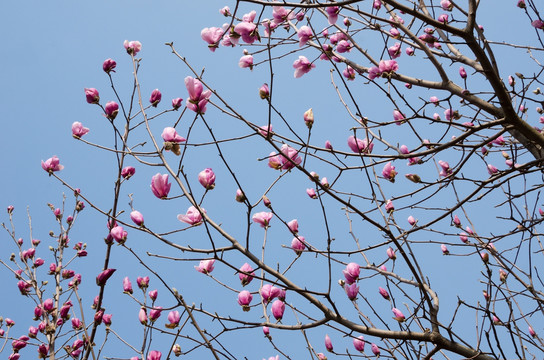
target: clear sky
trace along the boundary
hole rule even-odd
[[[114,98],[101,66],[105,58],[114,58],[118,63],[115,76],[122,98],[128,98],[132,84],[130,59],[122,45],[125,39],[142,42],[140,79],[145,100],[156,87],[162,91],[164,104],[177,97],[188,98],[182,79],[191,74],[163,43],[172,42],[198,71],[205,68],[205,78],[254,122],[264,125],[267,120],[267,107],[258,98],[256,91],[262,83],[269,81],[266,66],[257,67],[253,72],[236,66],[244,48],[222,49],[212,54],[200,37],[201,28],[222,25],[224,21],[218,11],[227,1],[136,1],[121,0],[84,2],[64,1],[11,1],[0,4],[0,30],[3,35],[0,97],[2,106],[0,147],[6,163],[0,181],[0,207],[16,206],[15,218],[18,235],[29,243],[26,210],[28,205],[32,220],[33,237],[52,242],[47,234],[56,226],[47,203],[61,207],[63,192],[67,195],[67,207],[72,208],[73,198],[59,182],[48,178],[39,162],[57,154],[65,168],[59,175],[88,195],[106,210],[110,207],[115,171],[112,155],[87,147],[71,138],[71,124],[78,120],[91,129],[86,140],[106,145],[111,144],[112,134],[98,108],[86,103],[83,88],[97,87],[104,102]],[[293,54],[276,63],[285,67],[276,69],[277,97],[288,120],[298,121],[298,129],[303,128],[302,113],[313,106],[317,121],[326,121],[328,127],[315,130],[314,141],[322,147],[328,136],[335,136],[344,149],[350,124],[330,85],[329,67],[320,62],[315,72],[293,82],[291,63],[297,55]],[[113,325],[133,340],[141,333],[136,318],[139,307],[121,292],[121,279],[130,275],[135,287],[135,276],[149,274],[135,260],[116,248],[112,266],[121,269],[111,280],[109,291],[113,294],[107,310],[114,312]],[[197,264],[172,262],[166,264],[165,278],[174,281],[178,278],[187,301],[225,307],[238,317],[260,321],[260,317],[241,313],[234,296],[224,297],[215,290],[216,284],[191,268]],[[170,230],[180,228],[175,215],[186,211],[187,202],[165,204],[158,212],[157,201],[149,191],[149,178],[160,169],[145,169],[128,184],[121,201],[124,210],[128,209],[129,193],[136,193],[134,207],[141,210],[149,223]],[[100,271],[104,249],[105,221],[89,208],[82,213],[80,224],[73,233],[73,242],[87,242],[90,256],[78,265],[90,287],[82,289],[87,308],[95,293],[94,276]],[[255,199],[263,189],[251,183],[270,183],[274,176],[263,160],[260,173],[245,164],[267,156],[271,149],[251,141],[231,151],[240,155],[230,159]],[[233,201],[235,186],[232,181],[222,185],[219,180],[213,194],[216,207],[206,209],[225,222],[225,228],[242,237],[246,228],[235,222],[242,211]],[[293,205],[300,205],[303,210],[286,216],[306,218],[307,233],[322,240],[321,228],[314,226],[312,216],[320,216],[316,209],[304,213],[308,200],[303,190],[290,188],[287,182],[277,186],[285,195],[274,198],[287,214]],[[246,355],[250,358],[269,357],[277,353],[262,337],[259,329],[241,332],[240,338],[228,335],[224,338],[238,342],[236,356]],[[29,324],[33,305],[28,299],[26,312],[19,313],[20,296],[1,297],[1,316],[13,318],[19,323],[14,335],[22,335]],[[204,167],[213,167],[225,180],[227,173],[213,149],[194,150],[194,160],[186,165],[187,173],[194,177]],[[128,234],[137,251],[168,254],[170,250],[142,235]],[[228,118],[218,111],[209,116],[215,130],[223,139],[237,132]],[[370,101],[365,111],[372,117],[390,116],[391,110]],[[499,33],[506,17],[497,16],[484,24],[490,34]],[[0,281],[7,293],[17,293],[15,281],[7,274]],[[422,261],[431,268],[445,264],[437,248],[434,256]],[[198,232],[175,240],[198,247]],[[290,236],[278,231],[271,241],[289,245]],[[175,117],[166,117],[154,128],[159,136],[162,127],[171,125]],[[305,345],[287,347],[295,355],[307,356]],[[1,254],[8,254],[16,249],[2,237]],[[360,89],[358,96],[372,99],[372,90]],[[296,269],[295,279],[304,279],[307,268]],[[447,279],[454,285],[463,286],[464,278]],[[303,175],[288,174],[302,185],[305,180]],[[346,226],[342,213],[330,216]],[[111,355],[132,356],[124,347],[119,355],[112,349]],[[358,229],[370,238],[381,236]],[[314,275],[326,276],[317,266]],[[337,338],[338,343],[350,346],[346,340]],[[505,61],[504,68],[514,65],[513,61]],[[0,212],[1,222],[7,221],[5,213]],[[194,279],[185,281],[187,270]],[[205,134],[204,129],[196,129],[196,134]],[[348,238],[347,230],[339,238]],[[305,96],[315,90],[315,97]],[[263,311],[256,307],[251,314]],[[421,97],[427,98],[431,93],[423,93]],[[413,71],[426,71],[415,66]],[[484,9],[490,17],[492,9]],[[165,323],[166,311],[160,321]],[[326,99],[334,99],[333,106]],[[255,236],[261,233],[253,228]],[[46,245],[40,251],[47,252]]]

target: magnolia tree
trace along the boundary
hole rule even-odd
[[[57,225],[49,251],[38,239],[26,244],[15,230],[13,206],[8,208],[10,222],[3,224],[17,251],[2,263],[15,277],[27,316],[16,321],[29,325],[28,334],[5,317],[0,331],[8,358],[30,357],[91,359],[105,358],[158,359],[184,355],[221,359],[254,358],[459,358],[482,359],[543,357],[544,284],[542,280],[541,198],[544,140],[538,123],[543,123],[542,66],[544,23],[533,0],[512,1],[500,11],[516,14],[502,38],[487,38],[481,1],[426,0],[416,1],[391,0],[287,3],[247,0],[223,8],[200,34],[214,57],[244,48],[239,64],[262,87],[251,89],[249,99],[237,83],[220,90],[171,43],[167,44],[183,69],[185,88],[174,100],[164,99],[159,89],[143,93],[145,47],[137,41],[125,41],[126,54],[103,62],[104,88],[85,88],[86,102],[112,133],[113,142],[98,138],[79,121],[71,125],[78,151],[103,151],[114,159],[113,167],[100,169],[101,176],[110,176],[115,190],[107,205],[99,202],[62,176],[76,170],[65,168],[56,155],[42,162],[43,169],[72,193],[61,206],[50,206]],[[98,274],[79,275],[78,264],[87,255],[86,244],[69,238],[84,209],[102,215],[104,244],[101,253],[93,255],[102,268]],[[132,67],[133,78],[116,78],[116,66]],[[127,259],[133,259],[141,276],[137,277]],[[224,62],[227,73],[237,64]],[[96,297],[81,296],[84,290]]]

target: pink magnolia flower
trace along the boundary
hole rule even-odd
[[[209,259],[207,260],[201,260],[198,266],[195,266],[195,269],[199,272],[204,273],[202,274],[207,274],[211,273],[214,269],[214,267],[215,259]]]
[[[253,60],[254,60],[252,55],[245,55],[241,57],[238,64],[240,68],[250,68],[251,71],[253,68]]]
[[[314,116],[313,109],[311,108],[304,112],[303,117],[305,123],[308,128],[312,128],[314,121]]]
[[[395,182],[395,177],[397,174],[396,170],[395,172],[395,167],[390,163],[392,162],[388,162],[384,167],[382,171],[382,176],[386,179],[393,183]]]
[[[144,218],[142,214],[138,211],[135,210],[130,213],[130,217],[133,222],[138,226],[143,226],[144,222]]]
[[[240,271],[239,276],[242,286],[245,286],[250,283],[253,279],[254,275],[253,268],[247,263],[246,263],[238,270]]]
[[[345,288],[346,293],[349,299],[353,301],[354,300],[357,298],[359,291],[359,285],[358,287],[356,283],[354,283],[350,285],[346,285]]]
[[[96,281],[96,282],[98,286],[102,286],[106,284],[107,280],[111,277],[116,270],[117,269],[105,269],[97,276]]]
[[[336,51],[339,53],[343,53],[350,52],[353,46],[349,41],[345,40],[339,40],[336,47]]]
[[[353,262],[352,262],[347,265],[345,270],[342,271],[345,277],[347,285],[348,284],[352,284],[356,282],[357,281],[360,274],[360,267],[357,263]]]
[[[399,30],[395,29],[397,28],[392,28],[389,32],[390,36],[395,39],[399,39],[400,38],[400,34]]]
[[[363,336],[359,336],[359,337],[353,339],[353,344],[355,349],[360,352],[364,352],[365,341]]]
[[[453,219],[453,222],[456,227],[461,227],[461,222],[458,216],[456,214]]]
[[[84,128],[81,122],[74,122],[72,125],[72,134],[74,138],[79,138],[81,137],[89,132],[89,128]]]
[[[171,183],[168,183],[168,174],[162,174],[158,173],[152,177],[151,185],[151,189],[153,193],[157,198],[164,199],[167,197],[171,187]]]
[[[380,354],[380,350],[378,346],[376,344],[372,343],[371,346],[371,350],[375,356],[379,356]]]
[[[362,140],[355,137],[356,136],[351,136],[349,137],[348,138],[348,145],[353,152],[358,153],[364,153],[369,154],[372,152],[373,146],[374,146],[372,142],[369,143],[368,139],[366,138]]]
[[[260,38],[257,29],[257,25],[253,23],[256,14],[255,10],[243,16],[243,21],[234,27],[234,32],[241,36],[242,40],[247,43],[251,44]]]
[[[135,56],[141,49],[142,46],[140,42],[138,41],[131,41],[125,40],[124,43],[124,48],[126,49],[127,53]]]
[[[338,6],[330,6],[325,9],[327,13],[328,17],[328,23],[331,25],[333,25],[337,22],[339,10],[340,10]]]
[[[123,280],[123,292],[125,293],[132,294],[133,292],[132,284],[131,283],[129,278],[127,277],[126,276]]]
[[[53,156],[45,161],[45,163],[42,159],[41,163],[42,169],[51,174],[52,173],[64,169],[64,166],[59,164],[59,159],[57,156]]]
[[[393,115],[396,125],[401,125],[404,121],[402,120],[405,120],[405,115],[398,110],[394,110],[393,113]]]
[[[167,328],[172,329],[177,327],[178,326],[181,319],[181,316],[179,312],[177,311],[170,311],[167,317],[169,323],[165,325]]]
[[[172,99],[172,106],[174,110],[178,110],[181,107],[183,99],[181,98],[174,98],[176,99]]]
[[[284,170],[289,170],[300,164],[302,160],[300,156],[298,156],[298,151],[286,144],[283,144],[280,150],[281,154],[282,155],[280,159],[281,161],[281,169]]]
[[[298,30],[297,35],[299,39],[299,47],[301,47],[305,45],[310,39],[313,35],[311,28],[309,26],[303,25],[305,26],[301,26]]]
[[[137,277],[137,284],[140,289],[146,289],[149,285],[149,280],[150,280],[148,276],[144,276],[146,277]]]
[[[216,27],[212,27],[210,28],[206,28],[202,29],[201,34],[201,39],[208,43],[208,47],[213,53],[218,48],[218,44],[222,36],[225,31],[223,29]]]
[[[311,188],[307,188],[306,191],[307,195],[311,198],[313,199],[317,199],[317,197],[318,197],[316,192],[315,189]]]
[[[273,213],[269,212],[261,212],[254,214],[252,217],[253,222],[256,223],[260,224],[262,228],[268,228],[269,224],[270,221],[273,216]]]
[[[121,176],[126,179],[130,178],[131,177],[135,174],[135,168],[131,166],[126,166],[128,167],[123,168],[121,172]]]
[[[392,46],[388,48],[388,53],[392,59],[394,59],[398,58],[402,54],[401,49],[401,43],[397,42]]]
[[[393,200],[388,199],[386,202],[385,206],[385,210],[389,213],[393,212],[395,209],[394,205],[392,201]]]
[[[162,355],[163,354],[159,351],[153,350],[154,351],[150,351],[147,357],[147,360],[160,360]]]
[[[291,243],[291,247],[295,252],[298,256],[299,255],[304,251],[306,246],[305,243],[305,239],[303,236],[294,237]]]
[[[236,193],[235,198],[236,201],[241,203],[245,201],[246,199],[245,195],[241,189],[237,189]]]
[[[443,255],[449,255],[449,251],[446,245],[444,243],[443,245],[442,243],[441,248]]]
[[[296,219],[294,219],[287,223],[287,225],[289,229],[293,234],[297,234],[298,232],[298,220]]]
[[[275,300],[272,304],[271,310],[273,315],[276,319],[277,320],[281,320],[283,316],[285,309],[285,304],[283,301],[279,300]]]
[[[374,0],[373,4],[373,8],[377,10],[381,10],[380,9],[382,5],[382,4],[381,0]]]
[[[396,255],[394,250],[392,250],[394,249],[390,247],[386,250],[387,256],[390,258],[388,259],[396,260]]]
[[[494,166],[492,164],[488,164],[487,166],[487,170],[489,174],[490,175],[494,175],[498,173],[498,169]]]
[[[448,23],[449,18],[448,14],[442,14],[438,16],[437,20],[440,22],[444,23],[444,24]]]
[[[108,102],[107,102],[105,107],[104,109],[106,118],[113,120],[115,119],[119,111],[119,106],[116,102],[112,101]]]
[[[325,148],[329,150],[332,150],[333,148],[331,142],[328,140],[326,140],[325,144]]]
[[[389,75],[393,73],[398,70],[398,65],[396,61],[394,60],[380,60],[379,65],[378,67],[381,74],[385,74]]]
[[[103,314],[102,317],[102,321],[106,326],[110,326],[112,322],[112,314]]]
[[[327,350],[327,351],[331,352],[333,351],[333,347],[332,342],[328,334],[326,334],[325,339],[325,346]]]
[[[121,244],[125,242],[127,238],[127,231],[124,230],[122,226],[115,226],[110,232],[110,234],[115,240]]]
[[[267,99],[270,97],[270,93],[269,89],[268,84],[264,83],[259,89],[259,95],[261,99]]]
[[[534,27],[538,29],[544,30],[544,21],[538,19],[533,21],[532,20],[531,25]]]
[[[86,88],[84,89],[86,97],[86,101],[90,104],[98,104],[100,99],[99,93],[97,89],[93,88]]]
[[[453,9],[453,4],[448,0],[441,0],[440,4],[443,10],[450,11]]]
[[[219,8],[219,12],[223,15],[226,16],[226,17],[231,15],[230,10],[231,9],[227,6],[224,7],[220,9]]]
[[[155,301],[157,298],[158,294],[158,290],[153,290],[148,292],[148,295],[152,301]]]
[[[260,290],[260,293],[262,297],[265,304],[267,304],[275,298],[279,296],[281,291],[280,289],[269,284],[264,284]]]
[[[410,225],[413,226],[415,225],[417,221],[413,216],[409,216],[407,220]]]
[[[238,304],[242,307],[243,311],[248,311],[250,310],[250,306],[249,306],[253,298],[252,294],[248,291],[246,290],[242,290],[238,295]]]
[[[200,183],[205,189],[210,190],[214,188],[215,186],[215,181],[216,177],[215,174],[211,168],[206,168],[198,174],[198,179]]]
[[[537,335],[533,328],[531,327],[533,326],[529,326],[528,329],[529,333],[531,337],[535,338]]]
[[[352,81],[355,79],[356,75],[355,71],[352,67],[348,65],[343,71],[342,73],[345,78],[350,81]]]
[[[468,237],[467,235],[469,234],[467,234],[463,232],[463,234],[462,232],[459,236],[460,240],[464,243],[467,243],[468,241]]]
[[[273,133],[272,131],[273,127],[272,125],[265,125],[258,128],[258,132],[263,136],[267,138],[271,137]],[[272,151],[271,156],[273,156],[272,154],[276,155],[276,153]]]
[[[167,127],[165,128],[164,128],[162,133],[161,136],[165,142],[170,142],[179,143],[184,142],[187,140],[181,136],[177,133],[176,129],[172,127]]]
[[[392,318],[400,322],[404,322],[405,321],[405,317],[402,312],[398,309],[397,308],[393,308],[392,311],[395,316],[396,317]]]
[[[153,90],[150,96],[149,102],[153,107],[157,107],[157,106],[160,102],[162,98],[162,96],[161,92],[157,89]]]
[[[390,298],[390,296],[386,289],[385,289],[381,287],[379,287],[379,292],[382,297],[387,300],[391,299]]]
[[[446,177],[452,174],[452,170],[451,170],[449,165],[447,162],[440,160],[438,162],[442,169],[439,174],[440,176],[445,177]]]
[[[311,69],[315,68],[315,64],[309,62],[309,60],[304,56],[299,56],[298,60],[295,60],[293,64],[293,68],[295,69],[294,76],[295,78],[299,78],[310,71]]]
[[[103,62],[103,71],[107,73],[108,74],[111,72],[115,72],[115,70],[113,70],[116,66],[117,65],[115,61],[113,59],[109,58]]]
[[[480,254],[481,258],[484,263],[488,263],[489,261],[489,254],[486,252],[481,252]]]
[[[210,90],[203,91],[203,86],[201,82],[197,79],[187,76],[184,81],[190,97],[187,101],[186,106],[191,110],[199,114],[204,114],[206,111],[206,106],[212,94]]]
[[[179,214],[177,215],[177,219],[182,222],[184,222],[192,226],[197,226],[201,224],[202,224],[203,220],[201,212],[196,208],[194,206],[190,206],[187,211],[185,215]],[[202,213],[206,213],[205,209],[201,208]]]

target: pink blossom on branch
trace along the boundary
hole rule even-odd
[[[208,190],[212,190],[215,186],[215,181],[216,177],[215,174],[211,168],[206,168],[198,174],[198,179],[200,183],[204,188]]]
[[[131,41],[125,40],[123,44],[128,54],[134,55],[134,56],[141,50],[142,44],[138,41]]]
[[[238,295],[238,304],[241,306],[243,311],[248,311],[250,310],[250,306],[249,306],[253,298],[252,294],[248,291],[246,290],[242,290]]]
[[[153,193],[156,197],[160,199],[164,199],[167,197],[171,187],[171,185],[168,181],[168,174],[162,174],[158,173],[152,177],[151,185],[151,189]]]
[[[253,68],[253,56],[248,54],[241,57],[238,64],[240,68],[249,68],[251,71]]]
[[[242,286],[245,286],[250,283],[253,279],[254,275],[253,268],[247,263],[246,263],[238,270],[240,271],[239,276]]]
[[[161,92],[157,89],[153,90],[150,96],[149,102],[153,107],[157,107],[157,106],[160,102],[162,98],[162,96]]]
[[[269,212],[261,212],[254,214],[252,217],[253,222],[259,224],[260,224],[260,226],[264,228],[268,228],[269,226],[270,221],[273,216],[273,213]]]
[[[57,156],[53,156],[45,161],[45,163],[42,159],[41,163],[42,169],[51,174],[51,173],[65,169],[64,168],[64,166],[59,163],[59,159]]]
[[[218,48],[218,44],[222,36],[225,31],[223,29],[215,27],[210,27],[212,28],[206,28],[202,29],[201,34],[201,39],[208,43],[208,47],[213,53]]]
[[[116,102],[112,101],[108,102],[107,102],[105,108],[104,106],[105,115],[107,119],[114,120],[116,117],[119,111],[119,106]]]
[[[79,138],[83,136],[89,132],[89,128],[85,128],[82,124],[81,122],[77,122],[77,121],[72,124],[72,134],[74,138]]]
[[[206,111],[206,106],[212,94],[210,90],[203,91],[203,86],[201,82],[197,79],[192,78],[191,76],[187,76],[184,81],[189,94],[189,98],[186,103],[187,108],[199,114],[204,114]]]
[[[360,274],[360,267],[357,263],[353,262],[348,264],[347,263],[346,269],[342,271],[346,280],[346,284],[351,284],[357,281]]]
[[[179,214],[177,215],[177,219],[182,222],[184,222],[192,226],[197,226],[201,224],[202,224],[203,220],[202,216],[198,209],[193,206],[190,206],[187,211],[185,215]],[[202,213],[206,213],[205,209],[201,208]]]
[[[212,272],[214,269],[214,267],[215,259],[210,259],[206,260],[201,260],[198,266],[195,266],[195,269],[199,272],[204,274],[208,274]]]
[[[305,26],[301,26],[298,30],[297,35],[299,39],[299,47],[306,45],[306,43],[310,40],[313,35],[311,28],[309,26],[303,25]]]
[[[87,103],[92,104],[98,104],[100,100],[100,98],[98,90],[94,88],[85,88],[84,90],[86,97],[86,99]]]
[[[294,76],[295,78],[299,78],[310,71],[311,71],[311,69],[315,68],[315,64],[311,63],[310,62],[305,56],[299,56],[298,60],[295,60],[293,64],[293,68],[295,69]]]
[[[103,71],[107,73],[108,74],[110,74],[110,72],[115,72],[115,70],[114,70],[117,64],[115,63],[117,62],[110,58],[107,58],[103,63]]]
[[[176,129],[172,127],[167,127],[165,128],[164,128],[162,133],[161,136],[164,141],[167,142],[181,143],[186,141],[186,139],[181,136],[177,133]]]
[[[280,320],[284,317],[283,316],[285,309],[285,303],[281,300],[277,299],[279,300],[275,300],[272,304],[271,310],[273,315],[276,319],[276,320]]]

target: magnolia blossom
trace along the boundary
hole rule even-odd
[[[253,280],[254,276],[253,268],[247,263],[246,263],[238,270],[240,271],[239,275],[239,279],[241,280],[242,287],[248,284]]]
[[[445,177],[446,177],[452,174],[452,170],[451,170],[449,165],[447,162],[440,160],[438,162],[442,169],[439,174],[440,176]]]
[[[261,212],[254,214],[252,217],[253,222],[260,224],[262,228],[268,228],[269,224],[270,221],[273,216],[273,213],[269,212]]]
[[[544,21],[543,21],[539,19],[532,21],[531,24],[535,28],[544,30]]]
[[[126,293],[132,294],[133,292],[133,290],[132,285],[129,278],[127,277],[126,276],[123,280],[123,292]]]
[[[441,248],[443,255],[449,255],[449,251],[446,245],[444,243],[443,245],[442,243]]]
[[[277,319],[275,320],[280,320],[284,317],[283,316],[285,309],[285,303],[281,300],[278,299],[273,302],[271,308],[273,316]]]
[[[203,91],[203,86],[201,82],[197,79],[187,76],[184,81],[189,94],[189,98],[186,103],[187,108],[199,114],[204,114],[206,111],[206,106],[212,94],[210,90]]]
[[[138,41],[131,41],[125,40],[124,42],[124,46],[128,54],[136,55],[141,49],[142,46],[140,42]]]
[[[382,171],[382,176],[393,183],[395,182],[395,177],[397,174],[396,170],[395,172],[395,167],[390,163],[392,162],[388,162],[384,167]]]
[[[187,211],[185,215],[179,214],[177,215],[177,219],[182,222],[184,222],[192,226],[197,226],[201,224],[202,224],[203,220],[202,215],[200,211],[202,211],[202,213],[206,213],[206,210],[202,208],[199,210],[193,206],[190,206]]]
[[[328,17],[328,21],[330,25],[334,25],[336,22],[338,18],[338,14],[340,9],[338,6],[330,6],[325,9],[327,13]]]
[[[99,93],[97,89],[93,88],[85,88],[84,90],[86,97],[86,101],[90,104],[98,104],[100,99]]]
[[[253,68],[253,56],[251,55],[245,55],[241,57],[238,64],[240,68],[250,68],[251,71]]]
[[[300,255],[304,250],[306,246],[305,243],[305,239],[303,236],[294,237],[291,243],[291,247],[295,252],[298,255]]]
[[[385,289],[381,287],[379,287],[379,292],[382,297],[387,300],[391,299],[390,298],[390,296],[386,289]]]
[[[352,81],[355,79],[356,75],[355,71],[352,67],[348,65],[343,71],[342,73],[345,78],[350,81]]]
[[[353,262],[348,264],[347,263],[346,269],[342,271],[346,280],[346,284],[351,284],[357,281],[360,274],[360,267],[357,263]]]
[[[289,229],[293,234],[297,234],[298,232],[298,221],[297,219],[293,219],[287,223],[287,225]]]
[[[307,195],[311,198],[313,199],[317,199],[317,197],[318,197],[316,192],[315,189],[311,188],[307,188],[306,191]]]
[[[115,72],[115,70],[112,70],[117,66],[116,61],[110,58],[107,58],[103,63],[103,71],[107,73],[108,74],[111,72]]]
[[[315,64],[309,62],[309,60],[304,56],[299,56],[298,60],[295,60],[293,64],[293,68],[295,69],[294,76],[295,78],[299,78],[303,75],[307,73],[312,69],[315,68]]]
[[[135,168],[131,166],[126,166],[128,167],[123,168],[121,172],[121,176],[125,179],[127,179],[134,175],[135,173]]]
[[[214,27],[210,27],[212,28],[206,28],[202,29],[201,33],[201,37],[204,41],[208,43],[208,48],[213,52],[218,48],[218,44],[224,32],[224,30],[220,28]]]
[[[391,199],[388,199],[386,202],[385,206],[385,210],[389,213],[393,212],[395,209],[394,205]]]
[[[281,291],[280,289],[269,284],[264,284],[260,290],[260,293],[262,297],[265,304],[267,304],[275,298],[279,296]]]
[[[130,213],[130,217],[133,222],[138,226],[143,226],[144,222],[144,219],[142,214],[138,211],[135,210]]]
[[[154,351],[150,351],[147,357],[147,360],[161,360],[162,353],[160,351],[152,350]]]
[[[388,53],[392,59],[394,59],[398,58],[402,54],[401,49],[401,43],[397,42],[392,46],[388,48]]]
[[[398,309],[397,308],[393,308],[392,311],[395,316],[396,317],[392,318],[400,322],[404,322],[405,321],[405,317],[402,312]]]
[[[158,173],[152,177],[151,188],[152,191],[154,195],[158,198],[163,199],[167,197],[171,187],[171,183],[168,183],[168,174],[162,174]]]
[[[181,316],[179,312],[177,311],[170,311],[167,317],[169,324],[164,325],[168,328],[172,329],[178,326],[181,319]]]
[[[117,269],[108,269],[104,270],[98,275],[96,279],[96,283],[98,286],[102,286],[106,284],[107,280],[111,277],[116,270]],[[44,310],[45,308],[45,302],[44,304]]]
[[[282,165],[281,169],[285,170],[289,170],[300,164],[302,160],[300,156],[298,156],[298,151],[291,147],[286,144],[283,144],[280,150],[282,155]]]
[[[498,173],[498,169],[494,166],[492,164],[488,164],[487,166],[487,170],[489,174],[489,175],[493,175]]]
[[[327,351],[331,352],[333,351],[333,347],[332,342],[328,334],[326,334],[325,339],[325,346],[327,350]]]
[[[121,244],[125,242],[127,238],[127,233],[123,228],[122,226],[115,226],[110,232],[110,234],[115,240]]]
[[[211,259],[207,260],[201,260],[199,264],[200,265],[193,267],[199,272],[204,274],[208,274],[211,273],[214,269],[214,267],[215,259]]]
[[[64,166],[59,163],[59,159],[57,156],[53,156],[45,161],[45,163],[42,159],[41,163],[42,169],[51,174],[52,173],[64,169]]]
[[[170,142],[179,143],[184,142],[187,140],[181,136],[177,133],[176,129],[172,127],[167,127],[165,128],[164,128],[162,133],[161,136],[165,142]]]
[[[115,119],[119,111],[119,106],[116,102],[112,101],[108,102],[107,102],[104,108],[106,118],[113,120]]]
[[[252,294],[248,291],[246,290],[242,290],[238,295],[238,304],[242,307],[243,311],[247,311],[251,310],[249,305],[251,302],[253,298]]]
[[[74,122],[72,125],[72,134],[74,138],[79,138],[81,137],[89,132],[89,128],[84,128],[81,122]]]
[[[359,336],[359,337],[353,339],[353,344],[355,349],[360,352],[364,352],[365,341],[363,336]]]
[[[257,25],[252,22],[256,16],[256,11],[251,11],[251,12],[243,16],[243,21],[234,26],[234,32],[240,35],[243,41],[249,44],[253,43],[260,38],[257,29]]]
[[[214,188],[215,186],[215,181],[216,177],[215,174],[211,168],[206,168],[198,174],[198,179],[200,183],[205,189],[210,190]]]
[[[363,153],[370,154],[372,151],[374,145],[371,141],[370,144],[367,138],[366,138],[362,140],[355,137],[355,136],[352,136],[348,137],[348,145],[353,152],[358,153]]]
[[[387,255],[390,259],[394,260],[396,259],[396,255],[394,250],[392,249],[394,248],[389,247],[386,251]]]
[[[305,45],[313,35],[311,28],[308,26],[304,25],[299,28],[297,33],[299,40],[299,47],[301,47]]]
[[[356,299],[359,291],[359,285],[358,287],[356,283],[353,283],[353,284],[345,286],[345,290],[348,297],[352,301]]]
[[[162,96],[161,92],[157,89],[153,90],[150,96],[149,102],[153,107],[157,107],[157,106],[160,102],[162,98]]]
[[[172,106],[174,110],[178,110],[181,107],[183,99],[181,98],[174,98],[176,99],[172,99]]]
[[[372,343],[371,346],[371,350],[375,356],[379,356],[380,354],[380,350],[378,346],[376,344]]]
[[[443,10],[450,11],[453,9],[453,4],[448,0],[441,0],[440,4]]]

